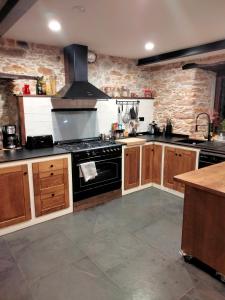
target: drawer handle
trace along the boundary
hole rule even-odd
[[[28,175],[27,174],[27,172],[24,172],[24,176]]]
[[[53,164],[49,166],[51,167],[52,168],[53,168]]]
[[[177,153],[175,153],[175,156],[177,156]]]
[[[56,194],[52,193],[52,197],[56,196],[54,195]]]
[[[53,173],[49,174],[52,176],[55,174]]]
[[[183,155],[179,154],[180,157]]]

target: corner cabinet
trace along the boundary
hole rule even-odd
[[[124,190],[126,190],[137,187],[139,186],[139,182],[140,164],[140,148],[138,145],[137,147],[133,147],[127,148],[124,150]]]
[[[0,228],[6,227],[12,225],[26,221],[31,219],[30,198],[29,189],[28,174],[28,170],[27,165],[19,165],[12,167],[6,167],[0,168]]]
[[[194,170],[195,170],[196,162],[196,152],[191,150],[185,150],[180,148],[172,147],[165,147],[164,162],[164,174],[163,185],[168,188],[176,190],[180,192],[184,192],[184,188],[183,184],[175,182],[173,178],[177,175],[180,174]]]
[[[68,161],[65,157],[65,159],[58,159],[35,163],[32,164],[33,174],[34,190],[35,212],[36,217],[40,216],[63,209],[69,207],[69,199],[68,176]]]
[[[150,144],[148,145],[144,145],[142,148],[142,167],[141,184],[143,185],[151,183],[161,184],[161,171],[162,151],[162,146],[160,145],[154,144]]]

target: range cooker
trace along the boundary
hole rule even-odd
[[[72,156],[72,168],[73,190],[73,198],[74,202],[94,196],[121,188],[122,147],[122,146],[117,144],[113,141],[103,141],[98,138],[91,138],[93,139],[75,140],[65,141],[57,143],[57,146],[65,149],[71,152]],[[81,174],[80,169],[80,164],[90,161],[96,162],[95,163],[97,171],[97,176],[93,179],[86,182]]]

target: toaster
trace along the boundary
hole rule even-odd
[[[52,135],[43,135],[41,136],[27,136],[26,148],[29,149],[35,149],[44,148],[53,147],[53,139]]]

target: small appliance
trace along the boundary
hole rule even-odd
[[[52,135],[43,135],[41,136],[27,136],[26,148],[31,150],[33,149],[44,148],[53,147],[53,139]]]
[[[2,125],[3,142],[3,148],[9,149],[13,149],[17,147],[19,143],[19,140],[17,135],[16,134],[16,125],[4,125],[3,127]]]
[[[154,120],[153,122],[149,124],[148,131],[149,134],[152,135],[160,135],[160,129],[155,122]]]

